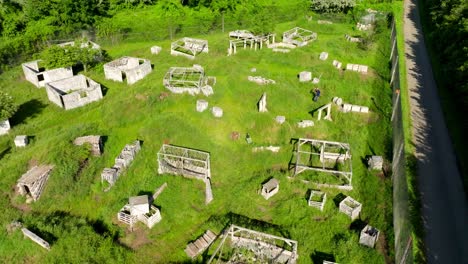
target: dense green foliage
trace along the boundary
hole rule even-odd
[[[8,94],[2,91],[0,91],[0,121],[2,121],[9,118],[15,113],[17,109],[17,105],[14,101],[12,97]]]
[[[356,1],[354,0],[312,0],[312,9],[318,12],[338,12],[342,11],[347,12],[351,9],[356,5]]]
[[[468,122],[460,120],[466,120],[464,113],[468,112],[468,5],[468,1],[460,0],[430,0],[428,1],[421,1],[422,9],[422,16],[424,24],[425,34],[433,62],[433,66],[436,79],[443,101],[444,110],[451,136],[455,146],[464,178],[465,190],[468,190],[468,149],[465,147],[468,142],[466,135],[468,132]]]
[[[57,46],[51,46],[45,49],[40,53],[39,58],[43,59],[42,65],[47,68],[51,69],[61,67],[70,67],[78,65],[78,64],[83,65],[85,72],[89,67],[94,65],[103,60],[105,55],[105,52],[98,49],[94,49],[90,46],[86,47],[81,47],[81,41],[75,41],[75,45],[63,47]]]

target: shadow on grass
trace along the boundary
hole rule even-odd
[[[47,105],[44,104],[40,101],[36,99],[32,99],[20,105],[18,109],[14,115],[10,118],[11,125],[13,126],[18,125],[25,122],[28,119],[34,118],[35,117],[42,112],[43,108]]]
[[[27,219],[25,222],[27,226],[31,226],[30,230],[38,235],[51,244],[51,245],[59,239],[59,237],[65,234],[73,235],[81,229],[86,229],[86,227],[90,227],[92,231],[103,238],[109,238],[113,241],[114,245],[122,247],[129,250],[131,249],[119,241],[120,234],[118,230],[111,230],[107,224],[101,220],[96,220],[73,215],[64,211],[55,211],[45,215],[37,213],[34,213],[31,218]],[[40,229],[36,226],[42,227]]]
[[[336,195],[333,199],[334,202],[336,207],[339,207],[339,205],[347,196],[342,193],[340,193]]]
[[[335,262],[335,258],[333,254],[314,250],[314,251],[310,256],[312,263],[317,264],[323,264],[324,260],[325,261]]]
[[[350,224],[349,228],[350,230],[355,232],[360,233],[361,231],[367,224],[366,222],[360,219],[356,219]]]
[[[11,149],[11,148],[9,145],[8,147],[1,151],[0,154],[0,160],[6,155],[10,153]]]

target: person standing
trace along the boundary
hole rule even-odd
[[[313,101],[316,102],[319,98],[321,94],[321,93],[320,89],[316,88],[315,88],[313,92],[314,92],[314,96]]]

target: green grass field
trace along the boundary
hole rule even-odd
[[[84,262],[141,263],[190,262],[183,250],[188,242],[197,238],[208,228],[218,234],[230,223],[291,238],[299,242],[299,263],[313,263],[321,253],[332,254],[337,263],[382,263],[393,256],[392,205],[391,179],[386,175],[368,171],[362,161],[367,154],[383,155],[388,161],[391,151],[390,117],[391,113],[391,90],[388,84],[389,32],[387,28],[378,34],[369,50],[360,49],[356,43],[346,42],[344,34],[363,35],[350,24],[318,25],[316,19],[278,24],[275,30],[279,37],[283,31],[298,26],[318,32],[318,40],[284,55],[265,49],[256,51],[239,49],[236,55],[227,57],[227,33],[193,37],[209,39],[210,54],[202,54],[192,61],[186,58],[170,56],[170,41],[121,43],[104,47],[114,59],[125,55],[150,59],[154,67],[153,72],[133,86],[106,80],[101,65],[84,74],[105,86],[105,99],[77,109],[66,111],[49,102],[44,89],[38,89],[24,79],[20,66],[1,74],[0,87],[12,95],[20,106],[18,113],[11,120],[13,127],[9,135],[0,137],[0,204],[4,210],[0,217],[0,258],[9,263],[80,263]],[[323,212],[308,206],[306,195],[309,189],[315,189],[314,184],[301,182],[307,175],[289,179],[288,163],[292,155],[290,139],[304,137],[349,143],[351,147],[353,171],[353,191],[340,191],[330,188],[322,188],[327,194],[327,202]],[[172,175],[157,175],[157,153],[164,142],[210,152],[214,202],[204,206],[204,186],[203,182]],[[168,92],[161,83],[164,75],[171,66],[187,67],[193,64],[202,64],[207,75],[218,78],[211,97],[169,94],[168,98],[160,95]],[[133,232],[117,222],[116,214],[127,202],[129,197],[152,192],[166,181],[169,185],[154,203],[160,207],[163,219],[150,230],[139,224]],[[24,198],[16,195],[13,188],[17,180],[32,163],[47,163],[56,165],[39,201],[26,206]],[[359,231],[346,215],[339,213],[333,199],[340,193],[351,196],[363,204],[360,219],[382,231],[376,250],[358,245]],[[108,193],[99,180],[103,167],[110,167],[124,146],[137,138],[143,141],[142,148],[134,161]],[[370,107],[370,114],[341,113],[335,104],[332,109],[332,121],[318,121],[310,112],[327,103],[336,95],[346,102]],[[17,219],[50,240],[53,248],[47,252],[22,236],[20,231],[6,232],[7,224]],[[86,148],[73,146],[70,142],[76,137],[91,134],[107,136],[102,157],[90,157]],[[280,192],[267,201],[257,193],[262,182],[271,177],[280,179]],[[332,64],[334,58],[342,62],[369,65],[372,70],[367,75],[337,70]],[[214,118],[209,111],[196,113],[196,100],[202,98],[224,110],[223,118]],[[319,85],[299,82],[297,76],[303,70],[311,71],[314,77],[322,75]],[[14,149],[13,137],[21,134],[33,136],[30,145],[22,149]],[[258,75],[277,81],[274,85],[260,86],[247,80],[248,75]],[[280,145],[280,153],[252,152],[252,146]],[[267,93],[267,113],[258,113],[256,104],[263,92]],[[301,129],[295,124],[304,119],[314,120],[315,127]],[[318,102],[313,102],[310,91],[317,86],[323,92]],[[162,46],[163,50],[160,55],[150,55],[152,45]],[[280,126],[273,120],[278,115],[286,115],[286,122]],[[321,51],[330,53],[327,61],[318,60]],[[251,135],[254,145],[248,145],[244,139],[247,132]],[[240,140],[231,140],[232,131],[240,132]]]

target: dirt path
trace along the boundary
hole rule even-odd
[[[411,112],[413,127],[413,141],[415,145],[418,168],[418,185],[422,202],[422,214],[425,232],[425,244],[428,263],[468,263],[468,207],[463,190],[463,186],[453,150],[444,119],[437,90],[422,33],[419,12],[417,8],[417,0],[405,0],[404,24],[405,50],[407,77],[410,98]]]

